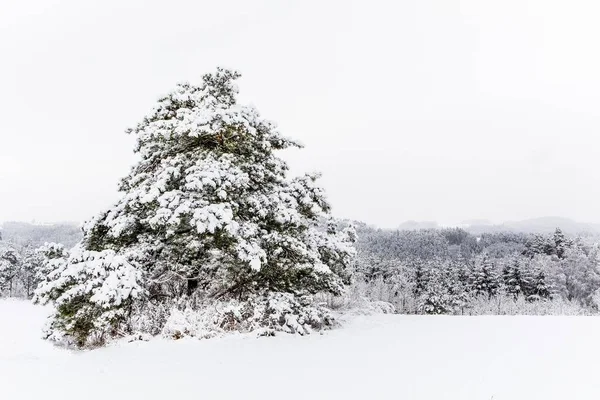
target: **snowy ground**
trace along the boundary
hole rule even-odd
[[[77,352],[56,348],[38,338],[46,311],[23,301],[0,300],[0,398],[5,399],[175,399],[436,399],[478,400],[553,399],[600,399],[600,383],[598,367],[600,359],[600,318],[588,317],[424,317],[387,315],[356,318],[343,329],[308,337],[278,336],[274,338],[234,337],[201,341],[193,340],[123,343],[95,351]]]

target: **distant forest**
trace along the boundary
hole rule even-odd
[[[0,239],[18,246],[25,247],[40,247],[46,242],[51,242],[60,243],[69,248],[73,246],[81,240],[82,234],[80,226],[74,223],[40,224],[21,222],[5,222],[0,225]]]
[[[355,286],[362,285],[362,292],[370,298],[391,303],[402,313],[457,314],[517,314],[594,313],[598,307],[598,291],[600,284],[598,235],[589,234],[576,236],[564,234],[559,227],[550,235],[513,232],[497,232],[474,234],[460,228],[409,230],[384,230],[362,225],[358,225],[357,258],[352,272]]]

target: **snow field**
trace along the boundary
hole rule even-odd
[[[33,399],[146,399],[179,398],[216,399],[445,399],[469,400],[600,399],[600,383],[596,369],[600,355],[600,317],[473,317],[384,315],[353,317],[341,329],[305,337],[280,334],[273,338],[257,338],[253,335],[240,335],[207,340],[185,339],[179,341],[155,339],[148,342],[118,343],[94,351],[74,351],[57,348],[39,338],[47,309],[17,300],[0,300],[0,398],[14,400]]]

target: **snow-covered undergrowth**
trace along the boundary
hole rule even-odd
[[[600,387],[595,366],[600,358],[600,319],[591,317],[483,317],[377,315],[354,317],[346,322],[343,328],[306,336],[280,334],[274,337],[259,337],[241,334],[208,340],[184,339],[175,341],[159,339],[127,343],[123,341],[92,351],[72,351],[57,347],[39,338],[47,309],[17,300],[0,300],[0,379],[3,399],[19,400],[68,399],[173,398],[240,399],[448,399],[466,400],[597,399]]]
[[[133,332],[149,333],[155,335],[161,335],[167,338],[179,339],[187,336],[199,338],[211,338],[234,332],[248,333],[255,332],[260,335],[271,336],[278,332],[304,335],[335,327],[337,323],[329,309],[315,302],[311,296],[300,298],[284,293],[272,293],[265,297],[256,296],[243,301],[234,300],[215,302],[199,303],[189,300],[165,308],[164,303],[150,304],[138,313],[141,317],[132,323]]]

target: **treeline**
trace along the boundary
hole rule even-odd
[[[4,241],[0,241],[0,296],[10,297],[31,298],[38,284],[45,278],[47,271],[44,270],[44,264],[46,252],[57,245],[47,245],[40,248],[36,248],[29,246],[18,246]]]
[[[358,253],[350,272],[352,278],[349,292],[356,291],[368,299],[389,302],[401,313],[460,314],[584,313],[596,312],[600,301],[599,251],[596,237],[569,237],[558,228],[553,234],[541,235],[507,232],[497,232],[475,235],[459,228],[416,230],[380,230],[358,223],[356,228],[358,237],[356,245]],[[67,246],[56,249],[37,244],[63,238],[69,244],[79,231],[68,225],[46,226],[10,223],[11,241],[0,239],[0,296],[31,297],[39,282],[45,278],[44,263],[46,255],[71,247]]]
[[[492,233],[473,235],[460,228],[410,231],[394,231],[374,229],[364,225],[358,225],[358,256],[355,261],[354,282],[367,297],[393,303],[398,311],[404,313],[452,314],[511,313],[558,313],[566,307],[579,312],[592,312],[598,308],[597,298],[600,285],[600,275],[598,271],[598,247],[591,237],[567,237],[559,228],[552,235],[538,235],[518,233]]]
[[[39,224],[23,222],[10,221],[2,223],[0,230],[0,239],[13,245],[19,247],[23,247],[36,248],[42,246],[47,242],[61,243],[67,248],[71,248],[81,240],[82,234],[81,227],[73,223]]]
[[[50,254],[57,249],[70,248],[81,239],[82,233],[80,227],[74,224],[65,223],[41,225],[23,222],[4,222],[0,231],[0,296],[27,298],[31,298],[38,284],[45,278],[47,273],[44,269],[45,255]]]

